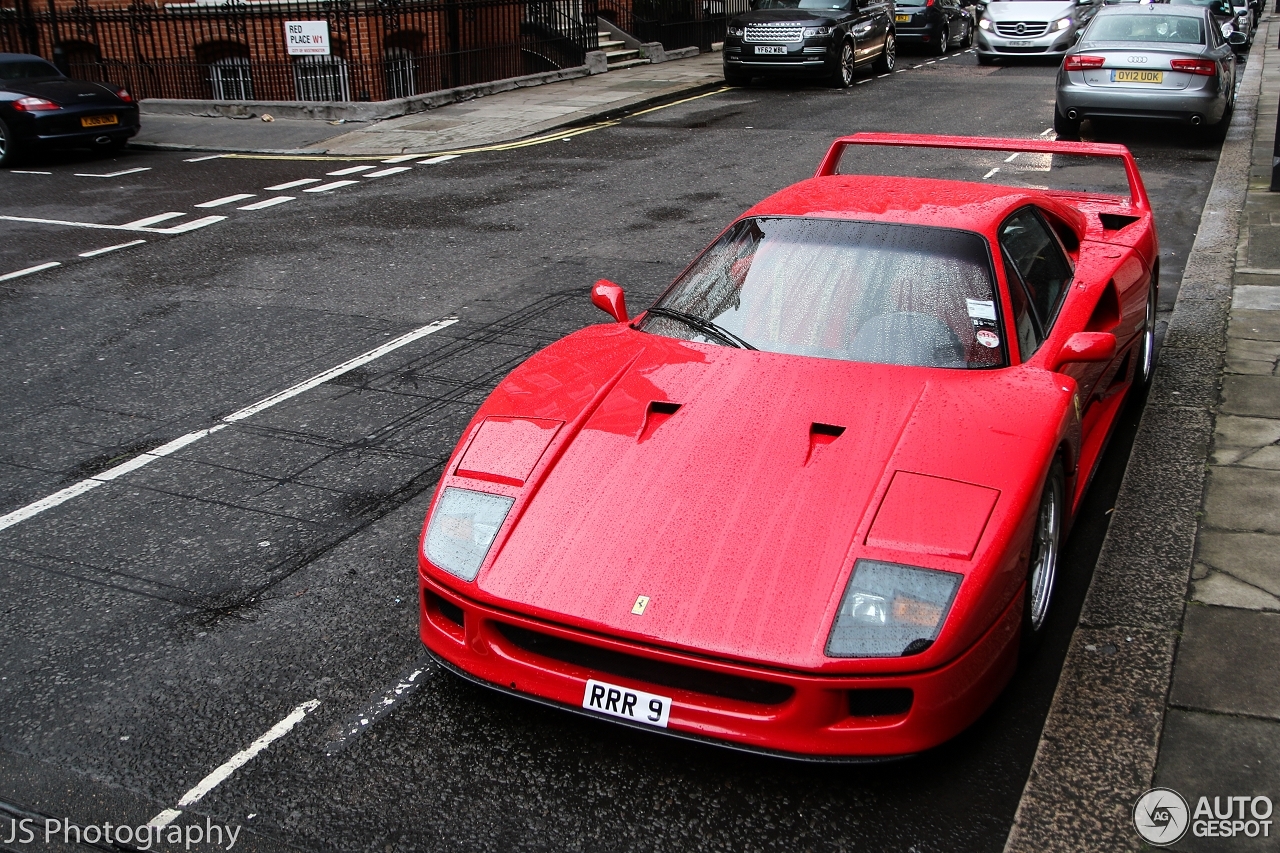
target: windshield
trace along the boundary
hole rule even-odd
[[[1201,20],[1184,16],[1162,15],[1117,15],[1097,18],[1086,39],[1091,42],[1111,41],[1204,44],[1204,34]]]
[[[0,79],[10,80],[57,77],[62,77],[61,72],[54,66],[41,60],[32,60],[0,62]]]
[[[643,331],[679,339],[730,346],[745,346],[765,351],[864,362],[956,368],[994,367],[1004,364],[987,245],[976,233],[933,227],[811,218],[756,218],[739,221],[716,242],[657,301],[640,326]]]
[[[782,9],[827,10],[838,10],[845,11],[850,9],[850,0],[752,0],[751,8],[755,10]]]

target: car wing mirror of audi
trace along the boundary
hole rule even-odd
[[[606,279],[600,279],[593,286],[591,292],[591,303],[621,323],[627,322],[628,318],[623,288],[619,285]]]

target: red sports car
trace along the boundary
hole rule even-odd
[[[1121,145],[859,133],[836,141],[815,176],[765,199],[736,220],[639,317],[628,317],[621,287],[601,280],[591,298],[617,322],[583,329],[544,349],[507,376],[478,410],[449,461],[425,522],[419,550],[421,641],[444,666],[479,683],[569,710],[738,748],[807,758],[856,759],[917,753],[959,734],[988,707],[1045,627],[1061,545],[1125,398],[1151,378],[1159,249],[1149,203],[1132,155]],[[1026,152],[1043,158],[1102,157],[1124,164],[1128,195],[1052,191],[976,182],[839,174],[841,154],[862,145]]]

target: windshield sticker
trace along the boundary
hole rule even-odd
[[[975,321],[984,320],[994,324],[996,320],[994,301],[990,300],[977,300],[966,298],[966,303],[968,315]]]
[[[988,348],[994,348],[998,347],[1000,342],[997,333],[983,329],[976,332],[976,339],[979,344]]]

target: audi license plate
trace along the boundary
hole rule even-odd
[[[85,117],[81,118],[82,127],[88,128],[92,127],[109,126],[118,124],[118,117],[114,114],[110,115],[104,115]]]
[[[667,728],[671,703],[670,698],[593,680],[588,680],[581,708],[652,726]]]
[[[760,55],[785,55],[788,49],[784,46],[779,46],[757,45],[754,50],[755,54]]]
[[[910,22],[912,16],[909,14],[895,14],[895,21],[899,23],[906,23]]]
[[[1112,71],[1112,82],[1121,82],[1158,84],[1163,82],[1163,71],[1131,70],[1121,70],[1117,69]]]

